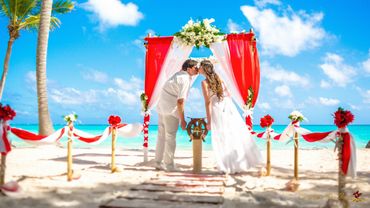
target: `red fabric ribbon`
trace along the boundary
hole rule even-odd
[[[2,155],[7,155],[7,153],[11,151],[11,145],[9,141],[8,137],[7,133],[8,134],[9,127],[7,125],[3,124],[3,132],[2,139],[4,144],[5,152],[1,152]]]
[[[347,175],[348,168],[351,155],[351,140],[349,132],[344,132],[346,133],[340,133],[340,135],[343,139],[342,152],[342,170],[345,175]]]
[[[253,125],[252,120],[250,115],[249,114],[246,118],[246,125],[247,125],[249,130],[252,130]]]
[[[311,133],[303,135],[300,135],[308,142],[314,142],[319,141],[323,139],[328,136],[328,135],[333,132],[321,132],[317,133]]]

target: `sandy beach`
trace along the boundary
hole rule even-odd
[[[81,175],[80,179],[68,183],[66,177],[66,149],[52,146],[16,148],[7,156],[7,164],[6,181],[17,181],[21,187],[21,192],[7,196],[0,196],[0,207],[97,207],[111,203],[118,198],[125,200],[133,199],[132,195],[138,195],[152,201],[149,207],[157,207],[167,203],[165,197],[160,200],[153,197],[158,191],[143,190],[137,189],[151,181],[157,185],[166,177],[177,175],[176,184],[182,183],[180,179],[190,175],[193,179],[198,177],[191,174],[192,168],[192,150],[177,150],[175,159],[178,169],[176,173],[167,173],[163,171],[158,171],[153,168],[154,151],[149,151],[149,163],[143,163],[142,151],[138,150],[117,148],[117,165],[123,170],[118,173],[110,173],[110,148],[73,149],[73,170]],[[216,178],[223,182],[218,186],[216,180],[209,180],[211,185],[223,191],[218,193],[220,200],[216,207],[323,207],[328,199],[335,199],[337,192],[337,165],[336,155],[332,149],[303,150],[299,152],[299,166],[300,188],[295,192],[290,192],[285,189],[285,184],[293,177],[293,150],[272,150],[272,174],[268,177],[259,177],[260,167],[252,169],[247,173],[232,175],[225,175],[218,173],[215,169],[211,151],[203,151],[203,175]],[[347,195],[352,207],[370,207],[370,149],[357,149],[357,165],[358,177],[354,180],[347,178]],[[357,191],[361,192],[360,202],[354,202],[352,193]],[[187,191],[183,193],[194,198],[195,192]],[[189,204],[181,205],[181,203],[175,207],[185,207]],[[188,183],[185,178],[183,183]],[[202,207],[208,207],[206,203]]]

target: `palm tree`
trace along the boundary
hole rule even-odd
[[[50,25],[52,19],[52,15],[53,11],[60,13],[65,13],[69,12],[73,9],[74,5],[71,1],[58,1],[53,4],[53,0],[42,0],[38,38],[36,64],[37,91],[38,98],[38,102],[39,134],[45,135],[49,135],[54,131],[48,108],[47,88],[46,81],[46,67],[47,53],[48,41]]]
[[[20,37],[20,31],[25,30],[29,30],[38,29],[40,21],[40,16],[41,0],[0,0],[0,14],[4,15],[9,18],[9,22],[8,27],[9,36],[8,45],[4,61],[3,73],[0,82],[0,100],[1,100],[5,84],[6,76],[8,72],[8,68],[13,45],[14,41]],[[69,0],[59,0],[53,4],[53,13],[65,13],[73,8],[73,3]],[[58,27],[60,25],[60,21],[57,17],[52,16],[50,20],[51,25],[49,26],[52,28]],[[56,6],[64,5],[63,2],[69,2],[70,7],[59,8]]]

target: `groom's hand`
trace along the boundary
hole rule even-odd
[[[181,125],[180,123],[182,130],[186,130],[186,126],[187,124],[185,120],[181,120]]]

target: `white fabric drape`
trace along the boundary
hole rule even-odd
[[[181,44],[181,42],[176,38],[178,37],[174,37],[169,50],[162,66],[162,68],[157,81],[155,87],[153,91],[152,97],[148,105],[148,109],[152,110],[157,104],[158,102],[160,93],[163,86],[168,79],[178,71],[180,71],[183,63],[189,56],[192,50],[193,46],[189,46]]]
[[[246,110],[242,107],[244,106],[244,101],[240,92],[239,92],[232,68],[229,50],[228,46],[227,41],[222,41],[220,42],[216,42],[210,45],[210,48],[214,55],[218,61],[219,62],[214,65],[216,71],[221,77],[225,83],[231,95],[231,96],[240,108],[244,111]]]

